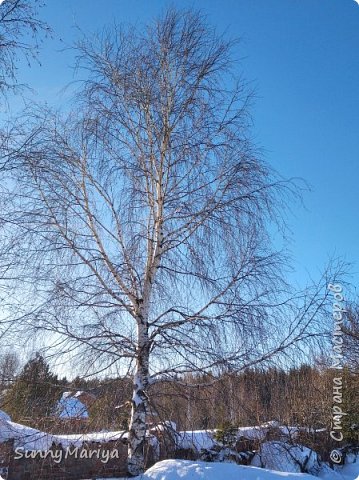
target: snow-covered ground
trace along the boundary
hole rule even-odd
[[[344,467],[342,473],[337,473],[332,470],[323,476],[317,477],[312,475],[299,473],[280,472],[249,466],[243,466],[230,463],[218,463],[196,462],[184,460],[166,460],[158,463],[152,467],[143,475],[132,480],[320,480],[359,480],[359,463],[348,465]]]
[[[253,440],[264,441],[268,433],[271,428],[277,428],[285,436],[293,440],[296,438],[300,431],[309,431],[311,430],[305,427],[287,426],[281,425],[276,422],[270,422],[257,426],[239,427],[237,433],[237,439],[241,438],[249,440]],[[177,432],[177,444],[179,448],[198,450],[196,451],[203,449],[211,449],[216,445],[216,441],[214,439],[215,430],[196,430],[192,431],[181,431]],[[322,431],[323,429],[316,430],[316,432]]]
[[[182,460],[166,460],[156,464],[143,475],[141,480],[206,480],[277,480],[285,478],[289,480],[313,480],[316,478],[306,474],[285,473],[275,472],[254,467],[241,466],[230,463],[220,463],[194,462]]]
[[[52,444],[61,445],[65,448],[69,446],[77,446],[81,447],[84,442],[90,442],[95,441],[99,443],[113,441],[127,437],[127,433],[123,431],[101,432],[96,432],[87,434],[55,435],[49,434],[27,426],[22,425],[0,417],[0,442],[4,442],[10,439],[14,439],[14,444],[15,448],[22,448],[28,450],[36,450],[41,451],[49,450]]]
[[[177,460],[167,460],[157,463],[135,480],[282,480],[286,479],[311,480],[315,479],[328,480],[359,480],[359,456],[349,455],[347,459],[347,464],[343,467],[337,467],[335,471],[325,464],[319,463],[316,453],[306,447],[298,445],[292,445],[283,441],[269,441],[262,443],[259,451],[252,460],[251,466],[245,466],[224,462],[212,462]],[[126,437],[127,433],[123,431],[107,432],[96,432],[88,434],[64,435],[52,435],[11,421],[10,417],[0,410],[0,443],[10,439],[15,439],[15,447],[21,447],[27,450],[48,450],[52,443],[61,444],[65,448],[69,446],[80,446],[85,442],[106,442]],[[192,431],[190,432],[177,432],[177,445],[181,448],[191,448],[198,452],[202,449],[211,449],[217,444],[213,438],[214,431]],[[239,429],[238,438],[256,439],[263,441],[270,424],[257,427],[244,427]],[[300,428],[275,426],[292,439]],[[308,474],[300,473],[300,466],[304,463],[307,467]]]

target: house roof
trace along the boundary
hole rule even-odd
[[[76,396],[73,396],[72,392],[64,392],[56,407],[56,414],[59,418],[68,419],[75,419],[73,418],[81,419],[88,418],[89,416],[87,408]]]

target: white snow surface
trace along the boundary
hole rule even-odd
[[[26,450],[32,450],[45,451],[49,449],[54,442],[57,446],[61,444],[64,448],[72,446],[77,446],[81,447],[84,442],[97,442],[101,443],[118,440],[122,438],[126,438],[128,434],[124,431],[97,432],[85,434],[59,435],[49,434],[27,426],[22,425],[5,419],[0,417],[0,443],[14,438],[14,448],[22,448]]]
[[[292,445],[284,442],[270,441],[261,445],[260,450],[254,457],[251,463],[251,465],[277,471],[299,473],[301,472],[301,466],[305,466],[307,471],[313,474],[317,474],[319,471],[319,466],[317,454],[314,451],[307,447],[299,445]]]
[[[313,468],[312,475],[299,473],[297,464],[290,455],[299,460],[304,460],[311,451],[305,447],[291,447],[289,456],[284,442],[267,442],[262,445],[259,457],[254,462],[258,465],[245,466],[222,462],[210,462],[179,460],[166,460],[158,463],[145,472],[145,474],[132,480],[285,480],[311,480],[315,479],[328,480],[359,480],[359,456],[352,455],[347,458],[347,464],[343,467],[336,467],[335,471],[323,464],[318,470],[316,463],[316,454],[313,452],[308,463],[309,468]],[[0,413],[0,443],[10,439],[15,439],[15,448],[20,447],[26,450],[48,450],[53,443],[60,445],[64,448],[71,446],[80,446],[85,442],[106,442],[126,438],[128,434],[124,431],[105,431],[86,434],[60,435],[52,435],[11,421],[5,412]],[[178,432],[183,446],[189,445],[193,449],[210,448],[214,445],[213,432],[199,431],[191,432]],[[252,438],[259,432],[259,427],[247,427],[239,430]],[[266,468],[257,468],[262,464]],[[157,441],[154,436],[151,440]]]
[[[72,396],[72,392],[70,391],[65,391],[67,392],[63,392],[62,397],[62,399],[64,399],[68,398]]]
[[[359,458],[358,463],[347,465],[343,468],[341,473],[335,472],[329,468],[325,475],[320,474],[319,477],[303,473],[281,472],[250,466],[244,466],[231,463],[221,463],[215,462],[211,463],[198,461],[196,462],[185,460],[166,460],[159,462],[149,469],[141,476],[133,478],[132,480],[315,480],[359,480]],[[115,479],[97,479],[100,480],[117,480]]]
[[[55,435],[40,431],[34,428],[22,425],[5,419],[0,417],[0,443],[13,439],[15,448],[20,448],[31,451],[44,451],[49,450],[52,444],[60,445],[64,448],[71,447],[80,447],[85,443],[95,442],[96,443],[105,443],[128,438],[128,432],[124,431],[104,431],[81,434]],[[157,438],[147,431],[147,438],[151,445],[155,448],[159,447]]]
[[[306,474],[275,472],[254,467],[243,466],[230,463],[221,463],[215,462],[211,463],[198,461],[196,462],[185,460],[165,460],[156,464],[149,469],[143,475],[131,480],[314,480],[316,477]]]
[[[128,433],[124,431],[106,431],[83,434],[59,435],[52,435],[11,421],[9,416],[4,412],[0,410],[0,443],[11,439],[15,439],[15,447],[20,447],[29,450],[46,450],[51,447],[52,443],[61,444],[65,448],[68,446],[80,446],[85,442],[97,442],[102,443],[127,438]],[[187,431],[177,432],[177,444],[179,448],[187,448],[197,450],[213,448],[217,443],[213,438],[215,431],[197,430],[195,431]],[[243,437],[249,439],[256,439],[260,440],[264,439],[269,424],[257,427],[243,427],[238,429],[238,438]],[[283,433],[289,429],[293,433],[297,427],[280,427]],[[64,392],[63,399],[70,400],[67,394],[72,392]],[[148,433],[150,438],[152,438],[149,431]]]
[[[89,415],[86,406],[77,398],[67,395],[71,392],[64,392],[61,398],[56,407],[56,410],[59,418],[65,418],[69,419],[74,418],[88,418]]]
[[[325,463],[318,462],[318,455],[312,450],[307,447],[299,445],[290,445],[283,442],[278,442],[272,441],[262,444],[259,453],[255,455],[251,463],[252,466],[261,466],[272,471],[291,472],[300,472],[300,465],[306,465],[306,470],[312,474],[315,478],[325,480],[359,480],[359,455],[352,454],[347,456],[345,466],[335,466],[335,471]]]
[[[11,421],[11,419],[9,415],[5,412],[2,410],[0,410],[0,421],[3,420],[7,421]]]
[[[76,398],[82,395],[83,393],[84,395],[84,391],[77,391],[73,396]]]
[[[177,439],[177,444],[178,448],[199,450],[204,449],[211,449],[217,444],[213,437],[214,432],[210,431],[200,430],[194,431],[182,431],[178,432]]]
[[[264,441],[270,428],[278,428],[285,437],[295,439],[301,430],[309,430],[305,427],[283,426],[276,422],[272,421],[259,426],[239,427],[237,433],[237,438],[240,439]],[[216,430],[197,430],[193,431],[183,431],[177,432],[177,444],[178,448],[198,450],[213,448],[217,443],[213,438]]]

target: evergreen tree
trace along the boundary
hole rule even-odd
[[[41,355],[37,353],[34,358],[30,359],[26,364],[11,388],[6,393],[3,407],[10,415],[14,421],[20,421],[28,418],[35,419],[48,416],[52,413],[55,402],[59,398],[62,388],[58,383],[58,377],[50,371],[50,367]]]
[[[216,431],[216,432],[214,436],[215,440],[221,444],[225,447],[234,447],[237,440],[238,434],[238,428],[227,421],[224,421],[220,426]]]

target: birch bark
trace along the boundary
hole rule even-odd
[[[140,315],[137,320],[138,348],[136,363],[136,368],[133,381],[133,390],[131,416],[131,420],[129,432],[128,455],[128,474],[135,476],[143,473],[145,460],[146,421],[147,401],[146,390],[148,386],[149,372],[149,347],[148,324],[147,320]]]

